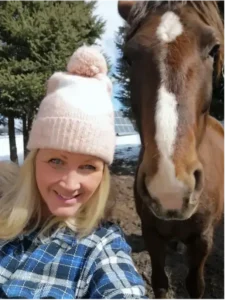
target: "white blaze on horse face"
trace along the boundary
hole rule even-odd
[[[165,62],[167,54],[167,48],[165,44],[173,41],[183,32],[183,28],[178,16],[172,12],[167,12],[162,16],[160,25],[157,29],[157,35],[161,43],[161,50],[159,53],[159,65],[161,81],[161,85],[158,91],[158,97],[156,105],[155,118],[155,123],[156,129],[155,138],[159,154],[159,160],[157,173],[151,178],[146,177],[146,181],[145,184],[151,196],[159,200],[164,209],[181,209],[183,204],[183,200],[185,189],[183,182],[179,181],[176,176],[174,163],[172,159],[174,152],[174,146],[176,141],[177,133],[178,119],[177,102],[176,95],[168,91],[165,84],[168,82],[168,77],[173,74],[167,74],[167,66]]]
[[[178,16],[173,12],[169,11],[170,12],[166,12],[161,18],[161,21],[159,27],[158,27],[156,32],[159,39],[160,40],[168,43],[174,41],[177,37],[177,36],[181,35],[183,31],[183,27]]]
[[[159,151],[159,159],[158,170],[152,179],[146,177],[146,186],[151,196],[159,200],[164,209],[181,209],[184,190],[184,185],[176,178],[175,169],[172,159],[172,157],[174,150],[174,145],[176,141],[178,121],[177,103],[175,95],[172,93],[168,92],[163,83],[158,92],[158,100],[156,104],[155,120],[156,128],[155,140]]]
[[[165,157],[161,157],[159,161],[158,171],[152,179],[147,176],[145,180],[145,185],[149,193],[153,198],[158,199],[164,210],[175,210],[175,209],[179,210],[182,208],[184,191],[185,188],[183,183],[177,180],[175,173],[175,169],[173,164],[171,160]]]
[[[157,143],[158,149],[162,156],[169,158],[173,153],[173,148],[176,138],[178,120],[177,103],[175,95],[172,93],[168,92],[163,84],[159,89],[158,94],[158,100],[156,104],[155,120],[156,124],[156,133],[155,138]]]

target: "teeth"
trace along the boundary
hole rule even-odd
[[[71,197],[67,197],[63,195],[58,193],[57,191],[56,193],[65,200],[69,200],[78,196],[80,194],[78,194],[75,196]]]
[[[66,197],[64,196],[59,194],[63,199],[68,200],[73,198],[71,197]]]
[[[74,197],[67,197],[58,193],[57,191],[56,193],[65,200],[69,200],[73,198]]]

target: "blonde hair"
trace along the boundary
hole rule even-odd
[[[8,190],[15,182],[19,172],[19,167],[17,164],[10,161],[1,161],[0,164],[0,197],[8,191]]]
[[[14,184],[11,183],[11,188],[7,187],[8,191],[5,189],[0,201],[0,239],[10,240],[22,233],[35,230],[39,226],[41,225],[41,202],[43,201],[40,194],[36,183],[35,170],[35,160],[38,150],[32,150],[25,159],[24,163],[20,168]],[[92,197],[79,209],[74,218],[64,219],[53,216],[51,220],[44,226],[42,230],[45,231],[49,230],[52,226],[58,223],[61,226],[66,226],[78,234],[78,237],[82,237],[88,235],[100,222],[104,216],[106,204],[109,196],[110,186],[110,178],[108,166],[105,163],[102,181]]]

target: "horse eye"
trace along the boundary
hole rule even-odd
[[[220,48],[220,44],[216,44],[216,46],[215,44],[211,50],[210,49],[209,56],[211,56],[212,58],[216,58],[215,57],[218,53]]]
[[[125,55],[123,55],[123,61],[125,61],[130,67],[132,65],[132,61]]]

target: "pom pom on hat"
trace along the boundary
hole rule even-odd
[[[107,77],[107,65],[106,61],[104,57],[95,47],[91,46],[82,46],[75,51],[69,60],[67,65],[67,69],[68,73],[59,72],[55,72],[49,79],[47,83],[47,95],[54,92],[60,88],[76,83],[77,84],[79,80],[87,79],[91,78],[95,78],[102,82],[106,86],[107,90],[110,95],[112,94],[112,84],[111,80]]]
[[[106,75],[107,73],[107,66],[106,61],[103,55],[95,48],[94,47],[82,46],[75,51],[69,60],[68,64],[67,65],[67,71],[72,74],[89,77],[94,77],[99,74],[103,74]]]

